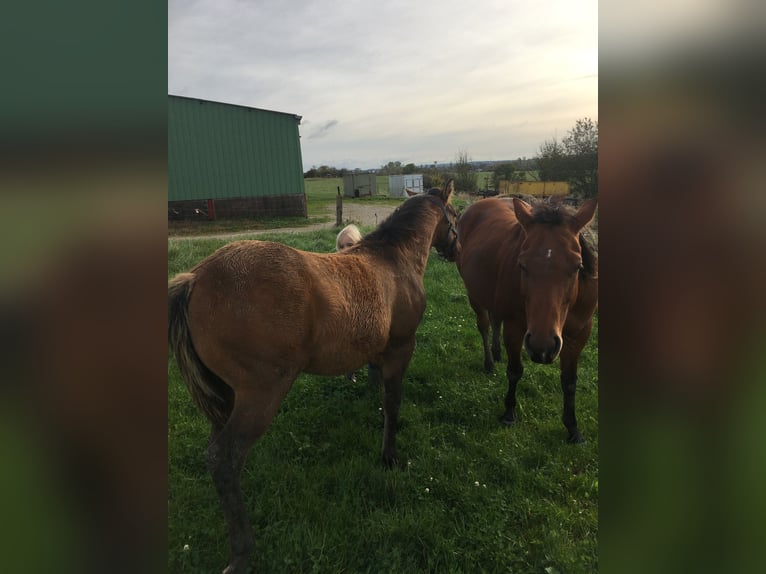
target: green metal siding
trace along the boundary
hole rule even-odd
[[[293,114],[264,110],[176,96],[169,96],[168,109],[168,201],[219,199],[283,195],[301,195],[305,192],[299,134],[300,118]]]

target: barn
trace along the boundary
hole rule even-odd
[[[168,218],[205,217],[209,219],[235,217],[307,216],[307,211],[299,133],[300,115],[173,95],[168,96]]]

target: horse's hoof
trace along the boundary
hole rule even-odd
[[[515,416],[511,415],[504,414],[501,418],[501,422],[506,426],[511,426],[515,425],[516,421],[516,420]]]
[[[577,430],[576,432],[572,433],[569,434],[567,441],[570,444],[583,444],[587,442]]]
[[[397,458],[392,458],[394,459],[384,459],[384,464],[388,470],[395,470],[401,468],[402,466],[400,462]]]
[[[222,574],[248,574],[247,561],[243,562],[233,561],[224,569]]]
[[[487,374],[491,374],[493,373],[495,369],[494,367],[494,363],[485,363],[484,365],[484,369]]]
[[[405,464],[401,461],[399,459],[397,455],[389,456],[384,455],[383,458],[384,465],[391,470],[401,469],[405,467]]]

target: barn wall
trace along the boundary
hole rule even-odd
[[[269,196],[246,198],[238,198],[213,200],[215,218],[224,218],[276,217],[283,216],[305,217],[307,209],[305,195],[284,195],[280,196]],[[194,213],[196,208],[204,214],[208,214],[209,205],[207,200],[168,201],[169,219],[198,219],[206,217]]]
[[[300,117],[296,115],[177,96],[169,96],[168,121],[168,202],[212,199],[229,201],[220,205],[235,205],[230,200],[241,198],[263,198],[261,202],[252,202],[247,205],[265,206],[274,204],[274,197],[300,196],[302,200],[287,200],[282,202],[285,206],[303,204],[305,217],[305,192],[299,134]],[[217,203],[216,215],[224,215],[226,209],[220,210]],[[255,215],[268,215],[260,212]]]

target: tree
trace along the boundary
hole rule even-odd
[[[337,177],[337,169],[326,165],[321,165],[316,172],[316,177],[328,178],[332,178]]]
[[[444,176],[436,170],[430,170],[423,174],[423,185],[425,190],[427,190],[435,187],[438,188],[442,188],[444,184],[445,180]]]
[[[562,141],[567,155],[570,159],[570,168],[569,180],[573,194],[586,198],[595,197],[598,192],[598,123],[593,121],[589,118],[578,119],[575,126]]]
[[[401,161],[389,161],[388,163],[382,166],[380,171],[382,174],[393,175],[398,175],[402,174],[402,166]]]
[[[423,185],[426,190],[430,189],[434,187],[439,188],[443,187],[445,180],[445,176],[441,172],[437,166],[437,162],[433,162],[433,164],[428,166],[424,165],[422,170],[423,174]]]
[[[494,189],[499,189],[499,182],[503,180],[507,181],[511,181],[515,179],[516,169],[512,163],[504,163],[496,166],[493,172],[493,176],[492,180]]]
[[[540,147],[537,163],[538,174],[541,181],[568,181],[568,163],[564,146],[555,139],[545,141]]]
[[[540,181],[565,181],[569,182],[572,194],[579,197],[588,198],[596,196],[598,192],[598,123],[588,118],[577,119],[575,126],[567,134],[560,143],[557,139],[547,140],[540,146],[540,150],[536,160]]]
[[[455,186],[457,191],[465,191],[471,193],[475,193],[478,189],[478,177],[471,163],[471,158],[466,150],[459,150],[456,159],[454,167],[456,173],[455,178]]]

